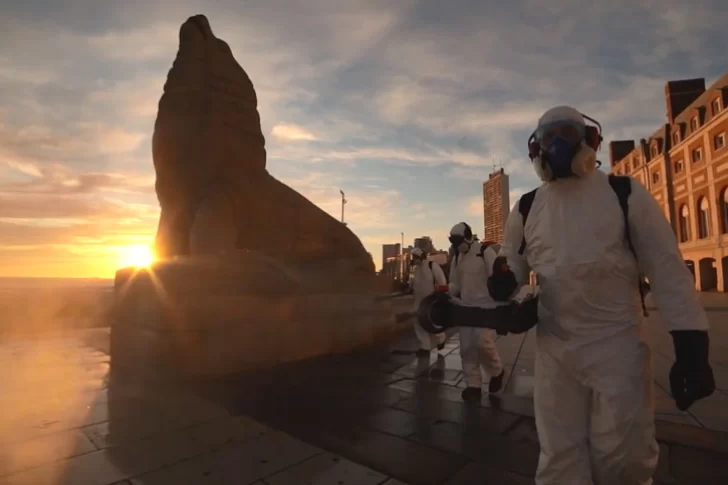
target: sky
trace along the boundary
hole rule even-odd
[[[346,221],[380,266],[382,244],[429,235],[437,247],[445,247],[449,227],[462,220],[483,234],[482,183],[496,165],[510,174],[511,202],[538,183],[527,157],[526,142],[540,115],[551,106],[568,103],[601,122],[605,139],[599,158],[608,165],[607,143],[614,139],[637,139],[648,136],[665,121],[664,84],[669,79],[704,77],[708,84],[728,70],[728,31],[724,26],[728,5],[724,0],[701,0],[690,4],[676,0],[542,1],[410,0],[242,0],[190,1],[0,0],[0,276],[50,276],[111,277],[135,249],[152,244],[159,217],[150,139],[164,82],[177,50],[179,26],[190,16],[205,13],[216,36],[226,41],[254,83],[267,151],[269,172],[339,219],[341,189],[347,193]]]

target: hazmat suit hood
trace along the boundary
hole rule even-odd
[[[416,260],[422,261],[426,259],[424,251],[420,248],[414,248],[411,253],[411,254],[413,261]]]
[[[529,150],[534,170],[540,179],[546,183],[562,177],[556,176],[552,166],[544,156],[544,151],[543,143],[545,134],[551,129],[566,126],[572,127],[576,132],[580,133],[581,139],[576,146],[574,151],[570,158],[568,170],[570,176],[582,178],[590,174],[596,169],[598,164],[597,160],[596,149],[601,141],[601,137],[594,127],[587,127],[584,115],[574,108],[567,106],[557,106],[546,111],[538,121],[537,127],[529,142]],[[595,133],[597,138],[593,138]]]

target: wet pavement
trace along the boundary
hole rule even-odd
[[[528,392],[527,357],[532,337],[501,339],[498,345],[505,359],[513,358],[506,392],[499,397],[484,396],[480,405],[465,405],[460,398],[461,379],[456,337],[451,339],[442,355],[420,360],[413,356],[417,346],[409,331],[394,343],[342,356],[331,356],[219,381],[173,387],[156,382],[142,382],[138,376],[110,374],[107,329],[79,331],[60,337],[0,342],[0,429],[0,484],[57,485],[127,485],[242,484],[271,485],[334,484],[339,485],[532,484],[539,450]],[[698,426],[658,421],[662,453],[656,484],[728,483],[728,435]],[[695,411],[695,421],[709,417]]]
[[[702,306],[709,311],[728,311],[728,292],[708,291],[703,292],[696,292]],[[653,310],[657,308],[650,294],[646,298],[646,303],[648,310]]]

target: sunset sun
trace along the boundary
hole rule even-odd
[[[119,251],[119,262],[122,268],[131,266],[138,267],[145,267],[153,263],[154,257],[151,246],[143,245],[134,245],[120,248]]]

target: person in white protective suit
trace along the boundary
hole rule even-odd
[[[415,312],[423,299],[433,293],[437,287],[447,286],[447,281],[444,273],[440,265],[432,261],[427,261],[427,255],[421,248],[416,248],[412,250],[412,264],[415,268],[412,283],[412,289],[414,298],[413,309]],[[420,344],[420,348],[417,352],[417,357],[428,357],[434,345],[439,351],[444,349],[447,334],[443,333],[433,335],[425,331],[415,319],[414,324],[414,330]]]
[[[676,360],[670,374],[671,391],[681,411],[713,392],[715,385],[708,359],[708,325],[706,315],[696,296],[692,277],[680,254],[674,233],[658,204],[640,183],[627,178],[627,211],[621,207],[612,185],[614,178],[597,169],[596,151],[601,143],[600,125],[571,107],[559,106],[544,113],[529,141],[529,152],[535,171],[544,183],[531,194],[530,212],[525,222],[518,202],[508,216],[501,253],[519,284],[526,283],[530,269],[536,273],[540,290],[536,346],[534,403],[537,429],[541,450],[536,477],[537,485],[650,485],[660,450],[655,439],[651,352],[638,296],[640,270],[650,279],[652,297],[674,341]],[[586,125],[585,118],[597,125]]]
[[[455,253],[451,263],[449,278],[449,294],[459,299],[463,304],[487,308],[494,308],[505,303],[495,301],[489,292],[487,282],[497,255],[497,248],[475,241],[471,227],[462,221],[451,228],[449,240]],[[505,372],[495,343],[496,337],[495,330],[483,328],[459,327],[462,366],[466,381],[467,387],[462,394],[464,400],[479,400],[482,395],[483,369],[490,377],[488,389],[490,393],[498,392],[501,388]]]

